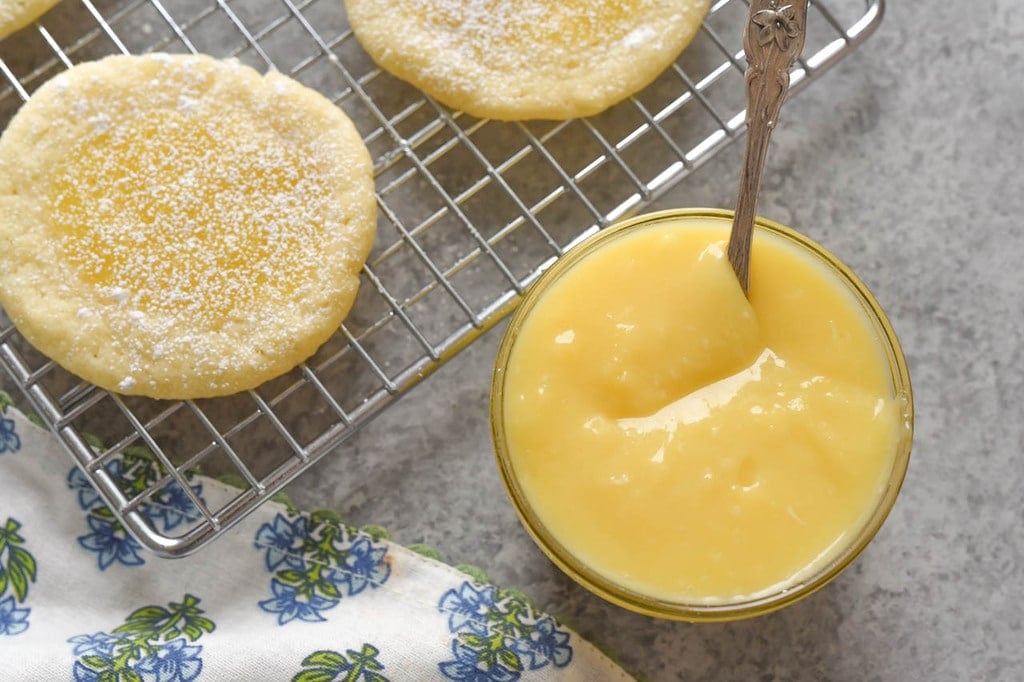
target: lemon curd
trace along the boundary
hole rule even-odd
[[[656,615],[694,619],[738,617],[776,608],[823,584],[855,556],[877,530],[893,502],[907,464],[910,444],[909,382],[902,353],[880,309],[856,278],[824,250],[786,228],[761,221],[754,237],[749,301],[743,294],[725,253],[731,217],[721,212],[695,211],[652,215],[609,230],[557,263],[531,292],[511,324],[499,355],[494,387],[494,424],[499,463],[522,517],[548,555],[582,583],[611,600]]]

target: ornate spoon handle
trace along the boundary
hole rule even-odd
[[[793,0],[784,4],[785,0],[751,0],[743,41],[748,66],[745,76],[747,99],[746,121],[747,133],[744,158],[734,218],[728,248],[728,256],[745,294],[749,288],[749,266],[752,230],[770,135],[777,123],[779,113],[790,83],[789,70],[803,49],[808,0]]]

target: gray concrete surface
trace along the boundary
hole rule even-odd
[[[609,605],[575,585],[550,564],[520,527],[493,465],[488,426],[488,381],[502,326],[485,335],[289,487],[287,492],[304,508],[333,508],[352,524],[382,524],[402,543],[422,542],[438,547],[446,561],[479,565],[499,584],[519,588],[617,658],[633,674],[654,680],[1024,680],[1024,492],[1024,302],[1024,172],[1024,9],[1014,0],[971,4],[892,2],[877,34],[829,74],[787,104],[771,150],[760,212],[803,231],[832,249],[867,281],[889,314],[908,355],[916,397],[916,433],[913,459],[902,495],[881,533],[856,563],[825,590],[779,613],[734,624],[696,626],[644,618]],[[741,149],[734,144],[650,207],[732,206]]]
[[[975,5],[892,2],[878,32],[831,73],[785,105],[783,124],[774,137],[760,213],[798,228],[827,245],[859,273],[886,308],[908,355],[916,397],[916,437],[911,466],[899,502],[877,538],[851,569],[818,594],[782,612],[746,622],[699,626],[658,621],[613,608],[570,582],[543,556],[520,527],[492,464],[488,427],[488,380],[501,329],[492,330],[288,489],[304,505],[333,507],[352,522],[382,524],[400,541],[432,543],[450,561],[478,564],[498,583],[520,588],[617,657],[630,672],[655,680],[1024,680],[1024,632],[1020,607],[1024,598],[1024,318],[1024,10],[1015,0],[995,0]],[[653,206],[730,206],[741,149],[735,144]]]

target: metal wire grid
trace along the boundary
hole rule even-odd
[[[192,552],[229,528],[511,310],[522,292],[548,264],[583,238],[650,201],[740,135],[744,129],[741,31],[747,0],[717,0],[692,46],[652,86],[598,117],[555,123],[498,124],[451,112],[374,66],[347,28],[340,0],[66,0],[37,23],[0,44],[0,128],[40,84],[73,64],[113,53],[196,52],[235,57],[261,70],[276,68],[330,97],[355,121],[375,160],[379,221],[377,242],[363,271],[359,298],[342,328],[315,356],[288,375],[249,392],[218,400],[163,402],[114,395],[78,380],[31,348],[0,311],[0,361],[124,525],[145,547],[172,557]],[[806,86],[868,36],[880,21],[885,0],[814,0],[809,17],[806,49],[791,78],[794,90]],[[214,509],[188,481],[193,471],[233,476],[239,491]],[[171,531],[146,510],[163,508],[172,493],[191,521]],[[142,483],[127,470],[142,449],[151,475]]]

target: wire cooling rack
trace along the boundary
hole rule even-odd
[[[167,402],[118,396],[79,381],[29,346],[0,311],[0,362],[62,442],[125,528],[147,547],[166,556],[184,555],[206,544],[277,491],[510,311],[523,291],[547,265],[584,237],[643,206],[739,136],[744,128],[742,29],[747,8],[744,0],[716,0],[692,46],[653,85],[600,116],[564,122],[496,123],[453,113],[373,65],[347,27],[341,0],[65,0],[35,24],[0,42],[0,128],[4,126],[37,86],[73,64],[115,53],[196,52],[236,58],[262,71],[273,67],[328,96],[354,120],[375,161],[379,221],[377,242],[363,271],[357,304],[339,332],[311,359],[292,372],[253,391],[217,400]],[[868,36],[881,20],[884,0],[814,0],[809,12],[806,48],[791,77],[794,90],[806,86]],[[233,477],[238,493],[213,505],[191,481],[196,471]],[[189,522],[167,524],[169,506]]]

